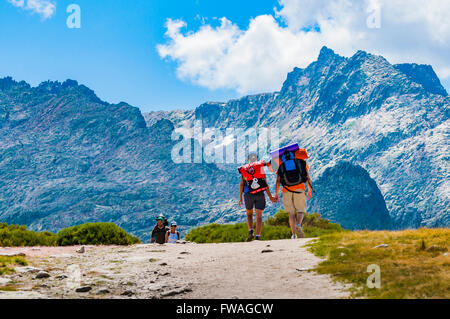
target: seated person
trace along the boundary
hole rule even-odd
[[[175,221],[171,223],[170,230],[167,231],[165,237],[165,242],[168,243],[176,243],[180,238],[180,233],[176,230],[177,226],[177,224]]]

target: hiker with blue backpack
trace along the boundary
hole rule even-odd
[[[282,186],[282,196],[283,208],[289,215],[289,222],[292,233],[291,239],[304,238],[302,226],[302,222],[306,209],[306,197],[310,199],[313,191],[312,184],[308,173],[309,167],[306,162],[308,155],[306,149],[300,149],[298,144],[293,144],[272,152],[271,151],[272,161],[272,169],[276,171],[277,177],[275,192],[275,201],[279,202],[279,196],[280,182]],[[305,183],[308,188],[307,196],[305,194],[306,190]]]

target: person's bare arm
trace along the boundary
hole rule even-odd
[[[239,207],[243,206],[242,205],[243,200],[242,198],[245,185],[245,182],[242,176],[241,177],[240,185],[239,198]]]
[[[152,230],[151,235],[151,243],[154,243],[155,242],[154,235],[154,230]]]
[[[310,178],[308,174],[307,181],[308,188],[312,190],[312,183]]]
[[[266,191],[269,197],[272,202],[276,202],[275,198],[273,197],[270,191],[269,185],[268,187],[267,185]]]
[[[277,177],[275,189],[275,200],[277,201],[279,200],[279,196],[280,182],[280,177],[278,174]]]
[[[165,235],[165,242],[168,243],[169,231],[167,231]]]
[[[309,200],[312,196],[312,192],[313,188],[312,189],[312,184],[309,174],[309,169],[307,166],[307,173],[308,171],[307,179],[306,183],[308,187],[307,197]]]

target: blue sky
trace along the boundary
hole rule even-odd
[[[329,2],[298,0],[262,1],[166,0],[162,1],[140,0],[0,0],[0,36],[2,47],[0,54],[0,77],[9,76],[36,85],[43,81],[73,79],[93,89],[100,98],[112,103],[124,101],[145,111],[193,108],[206,101],[224,101],[247,94],[279,89],[287,73],[295,66],[304,67],[315,59],[321,46],[328,45],[338,53],[347,56],[360,49],[383,55],[393,62],[412,62],[433,64],[446,88],[450,89],[449,33],[448,24],[438,29],[433,24],[441,18],[448,21],[448,10],[438,7],[440,14],[431,21],[427,20],[427,10],[437,10],[431,5],[425,8],[419,0],[421,11],[416,10],[411,1],[400,16],[386,1],[382,14],[384,25],[379,29],[368,29],[365,23],[367,17],[359,15],[367,10],[355,7],[354,12],[342,7],[327,8]],[[15,6],[10,2],[56,3],[56,11],[49,17]],[[73,2],[81,7],[82,29],[68,29],[66,7]],[[365,33],[362,40],[354,40],[353,32]],[[166,37],[167,26],[173,26],[172,37]],[[421,32],[411,32],[413,26]],[[163,45],[163,50],[158,49],[157,45]],[[312,31],[310,25],[317,26]],[[425,12],[422,16],[416,12]]]
[[[239,96],[236,91],[228,89],[211,90],[177,79],[173,62],[162,61],[157,52],[156,45],[165,41],[164,35],[165,31],[164,25],[167,18],[183,18],[192,28],[198,28],[201,23],[200,17],[218,17],[227,16],[244,28],[252,16],[272,11],[276,1],[229,1],[185,0],[181,1],[113,0],[94,1],[84,0],[58,1],[55,16],[44,20],[39,15],[13,6],[5,0],[0,0],[0,37],[3,48],[0,52],[0,77],[11,75],[18,80],[25,80],[33,85],[49,79],[62,81],[68,78],[74,79],[88,86],[96,92],[99,97],[109,102],[125,101],[146,111],[163,109],[192,108],[208,100],[220,101]],[[77,3],[81,7],[82,29],[69,29],[66,25],[67,16],[66,7],[71,3]]]

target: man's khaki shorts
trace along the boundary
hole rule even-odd
[[[300,193],[287,192],[283,192],[282,195],[282,199],[284,210],[289,213],[296,213],[301,212],[306,213],[306,201],[305,192],[300,190],[295,191]]]

